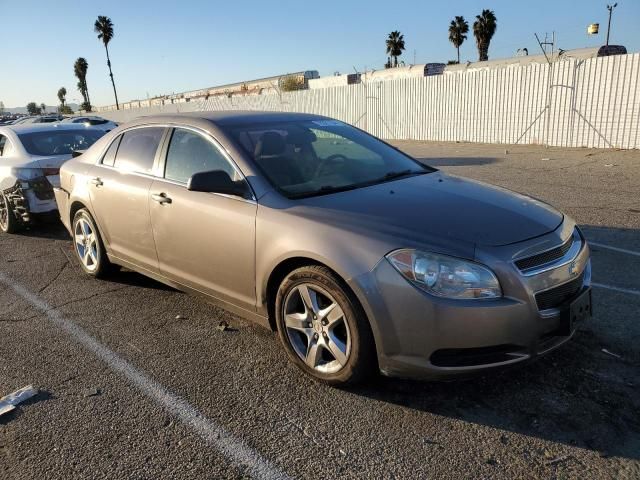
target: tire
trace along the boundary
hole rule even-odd
[[[83,208],[77,211],[72,222],[72,239],[75,252],[82,268],[86,273],[97,278],[103,278],[118,269],[109,260],[100,234],[95,222],[88,210]]]
[[[286,276],[279,288],[275,303],[276,322],[279,336],[291,361],[307,374],[320,382],[336,386],[342,386],[361,382],[378,371],[374,340],[369,323],[358,301],[338,276],[326,267],[313,265],[296,269]]]
[[[0,230],[5,233],[11,234],[16,233],[19,229],[21,225],[19,221],[16,217],[12,207],[9,201],[4,193],[0,191]]]

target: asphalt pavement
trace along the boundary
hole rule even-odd
[[[287,360],[275,334],[197,299],[126,270],[106,280],[93,280],[80,271],[67,233],[58,223],[40,225],[18,235],[0,235],[0,397],[32,383],[41,393],[0,418],[0,479],[123,478],[142,479],[267,478],[640,478],[640,191],[640,152],[549,148],[539,147],[395,142],[403,150],[445,171],[494,183],[545,200],[575,217],[593,243],[594,316],[564,347],[528,365],[466,381],[430,383],[381,378],[355,389],[343,390],[320,385],[305,377]],[[227,321],[231,328],[217,329],[221,321]]]

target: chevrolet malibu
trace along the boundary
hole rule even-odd
[[[100,130],[88,128],[83,125],[58,125],[47,123],[35,123],[37,124],[0,126],[0,230],[6,233],[13,233],[32,222],[36,216],[49,214],[57,209],[53,191],[53,186],[58,186],[60,165],[73,156],[73,150],[86,149],[105,133]]]
[[[290,361],[312,377],[333,385],[356,382],[377,371],[386,375],[430,379],[450,379],[524,362],[550,351],[567,341],[591,312],[591,272],[589,247],[574,221],[543,202],[504,189],[444,173],[424,165],[391,146],[343,122],[315,115],[259,112],[201,113],[145,117],[113,130],[61,168],[61,186],[54,191],[62,220],[71,234],[80,265],[86,273],[98,278],[123,265],[181,290],[203,296],[211,302],[277,331]]]

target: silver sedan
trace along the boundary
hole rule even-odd
[[[33,124],[0,126],[0,230],[7,233],[13,233],[32,222],[35,217],[55,212],[56,208],[52,186],[59,186],[59,170],[61,165],[73,156],[73,151],[86,149],[105,133],[103,131],[80,125],[60,125],[49,123],[37,123]]]
[[[463,376],[530,360],[565,343],[591,312],[589,247],[574,221],[545,203],[497,187],[446,174],[422,164],[389,145],[343,122],[316,115],[256,112],[215,112],[142,118],[109,132],[85,153],[62,166],[60,187],[54,191],[63,223],[71,233],[78,258],[86,274],[101,277],[123,265],[179,289],[199,295],[238,314],[276,330],[291,361],[309,375],[330,384],[353,383],[379,371],[386,375],[432,379]]]

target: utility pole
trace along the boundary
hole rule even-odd
[[[606,41],[606,46],[608,46],[609,45],[610,31],[612,14],[613,10],[617,7],[617,3],[612,4],[614,5],[607,5],[607,8],[609,12],[608,25]]]

